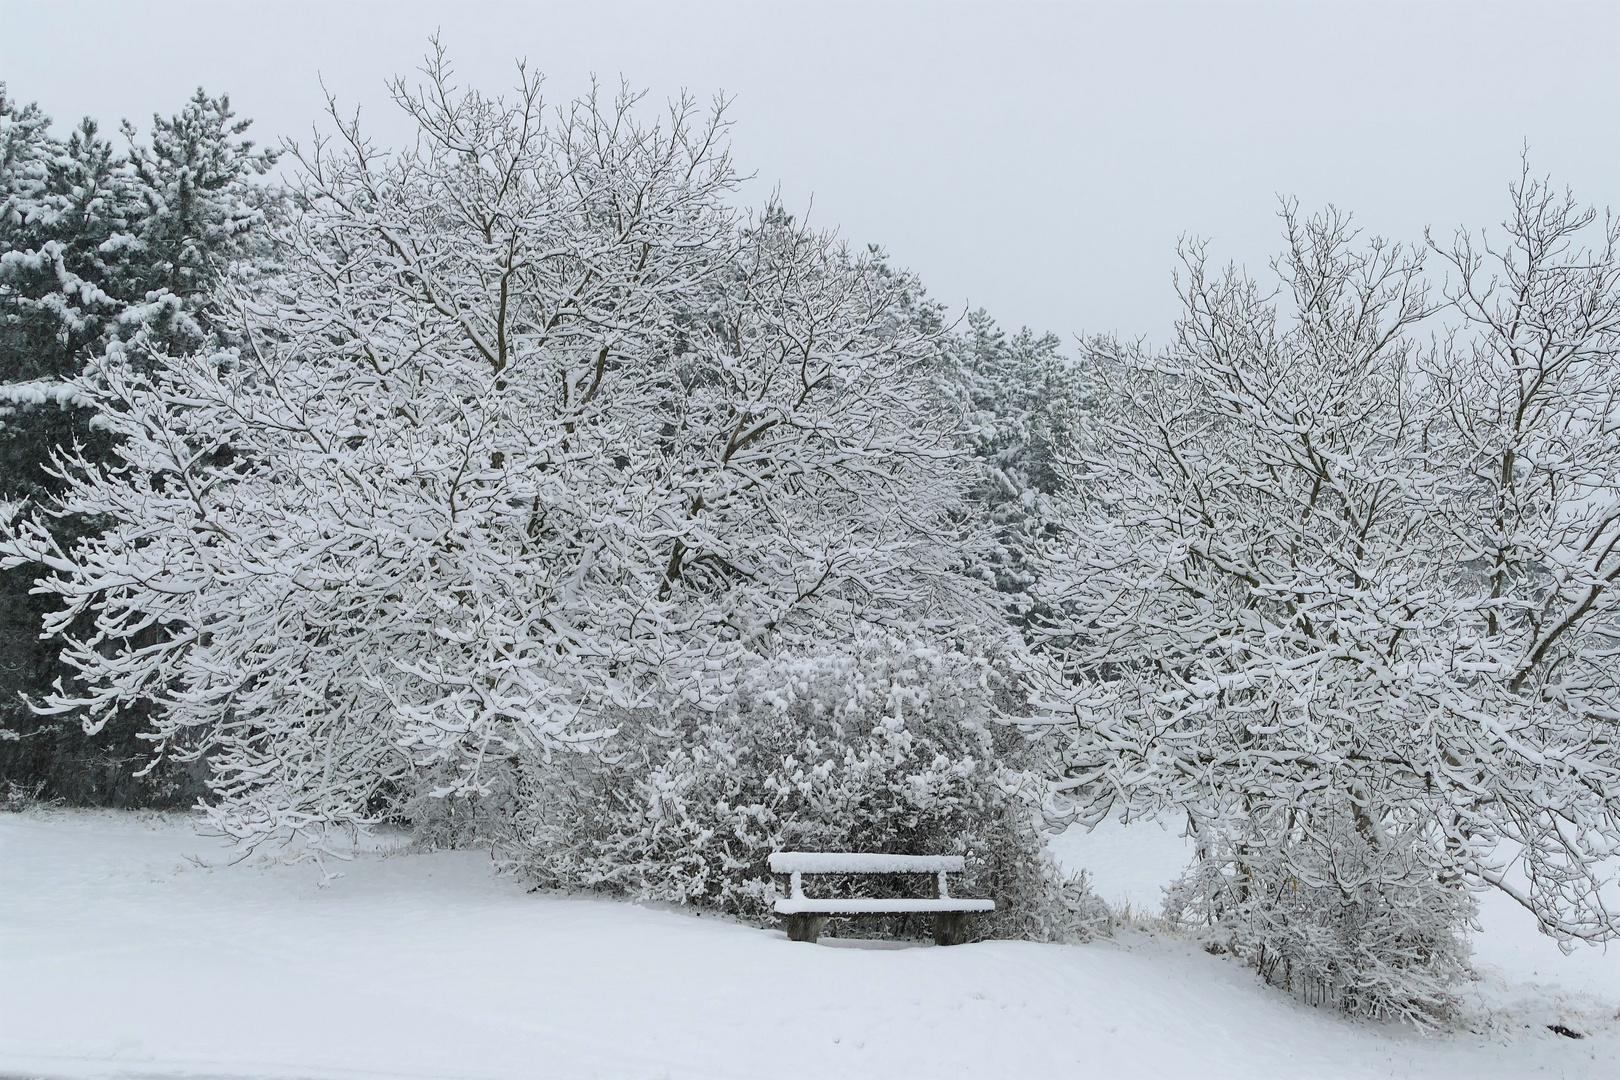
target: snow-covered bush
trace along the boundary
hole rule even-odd
[[[1456,988],[1467,975],[1469,948],[1465,932],[1477,908],[1473,895],[1457,881],[1443,882],[1429,847],[1414,829],[1381,828],[1382,836],[1369,837],[1351,807],[1324,813],[1307,827],[1296,814],[1294,829],[1256,817],[1247,831],[1212,838],[1167,896],[1166,917],[1210,936],[1211,944],[1254,966],[1264,978],[1311,1003],[1382,1018],[1402,1018],[1421,1025],[1447,1021],[1457,1005]]]
[[[672,729],[628,721],[610,754],[533,763],[521,772],[511,844],[513,866],[544,888],[597,888],[636,897],[709,907],[755,921],[768,921],[778,889],[765,864],[771,851],[792,850],[965,855],[960,895],[992,895],[999,908],[974,928],[986,936],[1056,939],[1092,934],[1107,922],[1107,912],[1080,881],[1062,877],[1033,826],[1032,806],[1039,775],[1021,766],[1026,741],[990,718],[1015,702],[1004,665],[990,658],[868,632],[841,651],[754,660],[722,707],[710,714],[687,712]],[[816,883],[841,895],[897,895],[895,889],[918,888],[921,878],[828,877]],[[891,934],[917,933],[917,922],[894,919],[886,928]]]

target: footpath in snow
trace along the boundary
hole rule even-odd
[[[1490,908],[1480,950],[1488,992],[1505,1005],[1504,1022],[1486,1033],[1424,1037],[1399,1026],[1355,1022],[1300,1005],[1184,941],[1135,934],[1079,947],[996,941],[960,947],[789,943],[781,932],[606,900],[537,895],[493,874],[480,853],[362,856],[326,889],[312,866],[225,864],[232,852],[193,831],[193,819],[90,812],[0,813],[0,1077],[443,1078],[447,1080],[860,1078],[1201,1077],[1278,1078],[1620,1076],[1620,951],[1562,958],[1549,942],[1500,929]],[[1175,865],[1174,838],[1144,836],[1137,826],[1059,845],[1071,862],[1095,861],[1101,894],[1145,904],[1159,864]],[[1547,1032],[1540,1020],[1554,1015],[1586,1026],[1592,1034],[1576,1041]]]

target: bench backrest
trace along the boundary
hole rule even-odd
[[[778,852],[769,857],[770,871],[780,874],[805,873],[813,874],[830,873],[913,873],[926,874],[960,872],[964,869],[964,857],[955,855],[911,855],[844,853]]]

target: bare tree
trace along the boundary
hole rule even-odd
[[[1293,893],[1314,890],[1338,927],[1344,955],[1319,960],[1317,975],[1366,1009],[1422,1015],[1444,1002],[1444,982],[1461,970],[1458,935],[1469,909],[1451,888],[1465,883],[1507,889],[1557,937],[1607,940],[1620,928],[1603,895],[1605,862],[1620,846],[1620,747],[1615,743],[1614,584],[1620,574],[1615,388],[1620,287],[1612,226],[1595,252],[1575,248],[1593,217],[1531,182],[1517,187],[1507,249],[1497,255],[1462,238],[1449,252],[1451,334],[1431,347],[1414,330],[1437,310],[1424,286],[1422,252],[1358,238],[1336,212],[1302,221],[1289,205],[1280,301],[1238,273],[1210,274],[1199,246],[1188,249],[1178,340],[1164,356],[1105,346],[1098,370],[1112,381],[1111,453],[1077,465],[1066,542],[1048,559],[1045,598],[1056,612],[1040,648],[1062,671],[1047,704],[1074,725],[1050,811],[1057,818],[1095,822],[1121,802],[1138,812],[1185,811],[1207,868],[1204,891],[1216,915],[1240,911],[1256,954],[1301,947],[1269,933]],[[1341,917],[1352,900],[1384,921],[1383,954],[1353,953],[1376,935],[1363,920],[1352,933]]]

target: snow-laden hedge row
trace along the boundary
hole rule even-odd
[[[713,714],[688,713],[670,729],[648,722],[627,724],[608,754],[529,762],[516,777],[513,826],[505,844],[512,866],[542,887],[599,889],[638,898],[696,905],[767,923],[778,888],[767,867],[769,853],[781,850],[963,855],[967,869],[952,885],[955,895],[994,897],[999,908],[976,923],[979,935],[1049,940],[1088,936],[1106,924],[1108,913],[1081,881],[1063,877],[1032,824],[1031,805],[1041,783],[1024,738],[989,720],[994,710],[1015,703],[1005,668],[997,660],[871,633],[837,652],[757,660],[741,678],[736,692]],[[923,878],[829,876],[816,878],[811,888],[839,895],[900,895],[893,890],[926,888]],[[928,927],[896,918],[886,932],[903,936]]]

